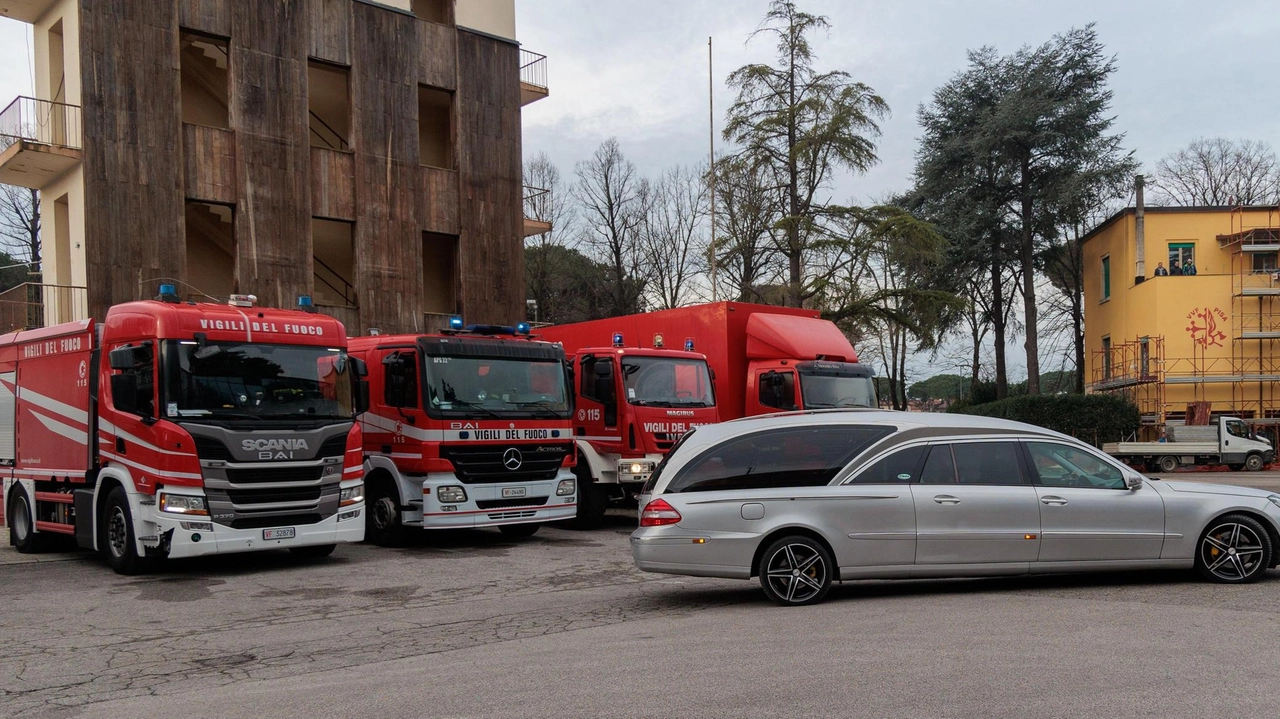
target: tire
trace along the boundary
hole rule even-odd
[[[1240,514],[1228,514],[1212,521],[1198,540],[1196,559],[1196,568],[1205,579],[1216,583],[1241,584],[1255,581],[1262,576],[1271,563],[1274,550],[1269,533],[1255,518]]]
[[[35,553],[45,550],[47,537],[35,531],[35,522],[33,508],[24,488],[20,485],[16,485],[11,495],[5,516],[9,528],[10,544],[16,548],[19,553]]]
[[[505,536],[516,538],[525,538],[533,536],[538,530],[542,524],[538,523],[524,523],[522,524],[505,524],[498,527],[501,533]]]
[[[1243,471],[1246,465],[1242,464],[1236,464],[1228,464],[1226,465],[1229,471],[1236,472]]]
[[[376,545],[384,547],[393,547],[402,546],[407,538],[407,531],[401,522],[402,516],[399,500],[392,483],[388,478],[368,484],[368,494],[366,498],[366,540]]]
[[[565,525],[573,529],[586,530],[598,528],[603,523],[608,505],[608,494],[605,487],[594,482],[588,472],[581,472],[575,471],[578,495],[578,500],[575,518],[568,521]],[[583,467],[581,458],[578,467]]]
[[[1261,454],[1249,454],[1244,464],[1244,470],[1252,472],[1260,471],[1264,468],[1265,463]]]
[[[1166,473],[1171,473],[1175,471],[1179,465],[1177,457],[1173,456],[1162,456],[1158,461],[1158,465],[1161,472]]]
[[[769,545],[762,554],[757,569],[761,586],[766,596],[775,603],[785,606],[802,606],[816,603],[822,600],[830,589],[834,567],[831,555],[820,543],[806,536],[793,535],[783,537]]]
[[[108,495],[99,524],[100,530],[100,545],[108,563],[115,572],[122,575],[136,575],[150,570],[153,563],[149,558],[138,555],[135,532],[127,496],[123,488],[115,487]]]
[[[289,550],[295,557],[305,560],[316,560],[325,558],[329,556],[336,550],[336,544],[329,544],[327,545],[319,545],[295,547],[290,547]]]

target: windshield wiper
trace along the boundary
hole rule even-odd
[[[673,404],[674,406],[687,407],[706,407],[710,406],[707,402],[699,400],[693,400],[695,401],[678,402]]]
[[[566,410],[555,407],[548,400],[534,400],[536,401],[518,402],[510,403],[522,408],[529,407],[535,407],[544,411],[549,416],[553,418],[560,418]]]
[[[505,416],[489,408],[483,406],[481,403],[458,399],[451,400],[453,405],[461,405],[468,408],[477,409],[488,414],[493,417],[499,419],[506,419]]]
[[[675,405],[672,402],[663,400],[641,400],[637,399],[633,403],[639,406],[672,407]]]

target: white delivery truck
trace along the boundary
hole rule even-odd
[[[1125,461],[1144,465],[1151,471],[1172,472],[1183,465],[1225,464],[1232,470],[1258,471],[1275,460],[1275,451],[1270,441],[1254,433],[1243,420],[1233,417],[1217,417],[1206,426],[1169,426],[1168,441],[1106,443],[1103,448],[1105,452]]]

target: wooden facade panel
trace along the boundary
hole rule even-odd
[[[458,32],[455,27],[424,21],[418,21],[418,39],[419,83],[443,89],[452,90],[456,89],[458,80],[456,47]]]
[[[184,28],[222,37],[229,37],[232,31],[231,14],[231,5],[238,0],[179,0],[179,24]]]
[[[455,235],[460,234],[459,211],[459,172],[423,166],[421,170],[422,178],[420,197],[421,203],[419,214],[424,231]]]
[[[312,294],[312,255],[310,235],[310,175],[311,157],[307,118],[307,91],[308,12],[305,4],[292,2],[239,1],[235,3],[231,41],[231,125],[235,130],[239,188],[235,218],[236,282],[237,292],[256,294],[266,306],[291,307],[299,294]]]
[[[412,38],[419,21],[411,16],[387,11],[364,3],[353,3],[353,58],[351,80],[356,189],[355,254],[355,283],[361,311],[361,331],[372,326],[394,331],[417,331],[421,329],[422,241],[418,214],[420,171],[417,119],[417,60],[413,42],[388,42],[386,38]]]
[[[471,322],[511,324],[524,316],[524,278],[520,94],[518,70],[518,45],[462,30],[458,32],[459,83],[456,95],[460,184],[460,244],[461,308]]]
[[[309,16],[310,38],[308,54],[312,57],[332,63],[345,66],[351,65],[351,50],[350,46],[352,13],[352,0],[309,0]]]
[[[355,155],[323,148],[311,147],[312,216],[335,220],[352,221],[356,220],[355,165]]]
[[[85,254],[90,314],[101,319],[111,304],[154,296],[158,277],[182,278],[185,267],[182,183],[183,163],[177,61],[178,8],[174,2],[137,3],[130,0],[101,0],[80,5],[80,42],[83,118],[86,236]]]
[[[190,124],[183,124],[184,187],[185,198],[232,205],[237,199],[235,136],[233,131]]]

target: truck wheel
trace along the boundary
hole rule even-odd
[[[100,522],[100,545],[105,553],[108,564],[120,575],[134,575],[148,571],[152,563],[145,557],[138,555],[134,527],[125,489],[116,486],[108,495]]]
[[[1258,454],[1250,454],[1246,459],[1244,466],[1244,470],[1254,472],[1262,470],[1264,466],[1264,462],[1262,456]]]
[[[542,524],[539,523],[525,523],[521,524],[511,524],[501,525],[498,527],[501,533],[505,536],[516,538],[525,538],[533,536],[538,530]]]
[[[318,560],[330,556],[335,550],[336,544],[329,544],[327,545],[319,545],[296,547],[290,547],[289,550],[295,557],[305,560]]]
[[[9,525],[10,544],[16,548],[19,553],[35,553],[43,550],[45,546],[47,537],[34,531],[34,515],[31,504],[24,489],[21,485],[17,485],[12,493],[6,513],[6,520]]]
[[[590,477],[583,478],[579,476],[577,485],[578,493],[578,501],[575,518],[567,522],[567,526],[574,529],[585,530],[598,528],[603,522],[608,504],[608,493],[604,486],[592,482]]]
[[[1177,468],[1179,463],[1177,458],[1173,456],[1164,456],[1159,459],[1158,464],[1161,472],[1168,473],[1174,472]]]
[[[1232,464],[1227,464],[1229,471],[1236,472],[1243,471],[1245,466],[1244,464],[1234,463]]]
[[[405,542],[406,536],[405,528],[401,522],[402,514],[397,495],[389,480],[372,482],[368,487],[366,514],[366,539],[379,546],[386,547],[400,546]]]

